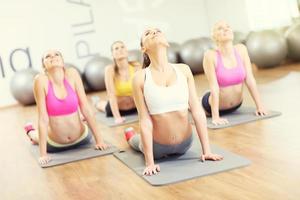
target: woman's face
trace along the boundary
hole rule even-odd
[[[46,52],[43,57],[43,64],[45,68],[47,71],[54,67],[64,67],[64,62],[62,56],[60,52],[56,50],[50,50]]]
[[[145,52],[149,49],[153,49],[152,48],[157,46],[160,45],[167,47],[169,47],[169,45],[165,37],[165,36],[159,29],[155,28],[150,28],[145,30],[142,36],[142,40],[143,48],[142,46],[143,52]]]
[[[117,60],[118,59],[127,58],[128,56],[128,52],[126,47],[123,42],[117,42],[113,44],[112,47],[112,54],[113,58]]]
[[[213,38],[217,43],[231,41],[233,40],[233,32],[230,26],[224,21],[220,21],[215,24],[213,31]]]

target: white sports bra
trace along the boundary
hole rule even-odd
[[[150,67],[145,68],[144,96],[150,115],[158,114],[175,111],[183,110],[188,108],[189,93],[187,79],[177,68],[172,65],[173,69],[175,70],[176,76],[176,80],[175,84],[173,84],[167,87],[158,85],[154,82],[151,74]]]

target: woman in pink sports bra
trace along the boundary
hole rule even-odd
[[[51,159],[46,152],[57,152],[66,150],[80,146],[89,143],[91,138],[91,131],[96,141],[95,149],[105,150],[107,147],[103,140],[88,102],[82,83],[80,76],[76,70],[72,68],[65,68],[63,59],[61,53],[55,50],[50,50],[45,53],[42,59],[45,74],[41,74],[36,77],[34,83],[34,93],[38,111],[38,130],[34,129],[31,124],[26,125],[25,128],[26,132],[33,144],[39,144],[40,153],[39,162],[41,164],[47,164]],[[91,130],[81,121],[80,112],[83,114]]]
[[[256,105],[256,115],[266,115],[267,113],[261,101],[260,97],[253,74],[250,59],[246,47],[242,44],[233,45],[233,32],[230,26],[224,21],[219,21],[213,26],[212,37],[217,46],[217,50],[208,50],[205,54],[203,63],[204,71],[209,83],[210,91],[205,94],[202,99],[202,105],[208,116],[212,116],[212,123],[216,125],[224,124],[228,123],[228,119],[219,117],[222,115],[233,112],[241,106],[243,97],[243,83],[245,83]]]

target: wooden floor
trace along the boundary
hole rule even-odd
[[[17,106],[0,109],[1,134],[0,157],[0,200],[7,200],[17,199],[26,200],[68,199],[72,200],[93,199],[126,199],[130,200],[137,199],[214,199],[235,199],[240,200],[245,199],[254,200],[261,199],[265,200],[284,199],[300,199],[300,85],[293,84],[289,81],[275,82],[292,71],[300,71],[300,64],[291,64],[268,70],[254,70],[264,103],[269,109],[278,110],[284,113],[279,117],[220,130],[209,130],[210,142],[247,158],[253,162],[247,167],[166,186],[154,187],[150,185],[111,155],[82,161],[45,169],[40,168],[28,149],[28,141],[23,131],[23,124],[27,121],[32,121],[36,120],[35,106],[25,107]],[[123,136],[124,127],[114,128],[109,128],[101,125],[105,139],[122,149],[128,147]],[[203,75],[196,76],[197,91],[199,96],[207,89],[207,81]],[[245,105],[254,105],[249,95],[245,92]]]

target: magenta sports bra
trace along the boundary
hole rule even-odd
[[[46,105],[47,111],[49,116],[58,116],[71,114],[77,111],[79,103],[77,94],[76,93],[70,85],[66,79],[64,79],[64,85],[66,89],[67,93],[67,95],[64,99],[60,99],[56,97],[54,93],[53,86],[50,80],[48,82],[48,92],[46,96]]]
[[[215,72],[216,70],[216,75],[218,83],[220,87],[225,87],[242,83],[245,79],[246,77],[246,73],[244,65],[242,60],[240,56],[236,50],[234,48],[234,52],[237,64],[235,67],[231,68],[225,68],[223,63],[221,54],[219,50],[217,50],[217,62]]]

